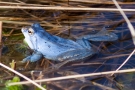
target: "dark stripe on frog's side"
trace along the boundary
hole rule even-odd
[[[59,61],[67,61],[65,60],[76,61],[81,60],[90,56],[98,52],[94,49],[92,48],[90,49],[84,49],[72,50],[64,53],[57,56],[56,59]],[[80,53],[80,51],[81,51],[81,52]]]

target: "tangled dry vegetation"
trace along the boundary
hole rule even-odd
[[[0,20],[4,23],[3,26],[3,30],[8,29],[9,31],[10,32],[2,35],[6,36],[17,35],[21,35],[20,29],[22,26],[30,24],[34,22],[40,22],[48,31],[53,32],[58,34],[59,33],[64,31],[65,30],[71,30],[69,29],[78,30],[93,30],[93,28],[100,29],[104,26],[115,26],[111,29],[115,29],[117,25],[118,25],[124,22],[124,19],[118,20],[113,21],[113,20],[106,19],[106,17],[110,17],[114,18],[122,15],[118,12],[119,11],[115,12],[115,15],[111,14],[111,17],[108,13],[108,15],[105,15],[101,13],[107,10],[103,10],[105,9],[108,8],[116,8],[114,4],[111,0],[83,0],[85,1],[77,0],[51,0],[53,1],[48,0],[44,1],[45,0],[25,0],[21,1],[17,0],[2,0],[0,2],[1,5],[0,8],[1,13],[0,14]],[[125,2],[121,0],[118,2],[122,7],[124,6],[128,6],[126,7],[131,8],[133,7],[131,5],[135,2],[129,2],[125,0]],[[87,9],[90,8],[98,8],[96,9],[98,10]],[[132,17],[131,15],[132,21],[134,18],[134,14]],[[105,8],[101,10],[100,10],[97,9],[100,8]],[[82,10],[80,10],[80,8],[85,8]],[[129,13],[134,13],[132,12],[126,12]],[[108,10],[107,12],[110,11],[112,10]],[[99,19],[94,19],[97,18]],[[15,31],[18,30],[20,31]]]
[[[104,27],[106,27],[108,31],[113,32],[117,34],[119,38],[119,40],[115,42],[109,42],[105,43],[103,42],[97,43],[93,42],[99,53],[83,63],[73,63],[71,66],[71,63],[66,66],[66,68],[63,67],[62,69],[58,70],[57,74],[45,74],[46,72],[44,71],[48,64],[43,62],[41,66],[39,63],[33,63],[29,64],[25,70],[20,69],[19,64],[16,70],[18,70],[25,75],[31,78],[36,77],[34,78],[40,79],[48,77],[67,75],[85,74],[88,73],[116,70],[124,61],[128,56],[133,51],[134,47],[130,33],[129,29],[124,18],[122,16],[119,11],[114,4],[112,0],[0,0],[0,20],[3,24],[2,27],[3,28],[2,32],[2,36],[9,39],[3,44],[8,45],[22,43],[23,36],[20,29],[24,26],[29,25],[35,22],[39,22],[48,32],[53,34],[68,38],[76,38],[82,35],[90,33],[94,33],[100,31]],[[129,89],[133,90],[134,86],[132,83],[135,82],[133,73],[127,73],[125,74],[117,74],[112,77],[109,75],[103,76],[105,75],[85,78],[77,78],[77,80],[72,80],[72,79],[64,81],[64,80],[60,81],[50,82],[44,83],[53,90],[88,90],[92,89],[97,90],[102,90],[106,89],[111,90],[125,90]],[[118,4],[123,8],[125,13],[134,27],[135,25],[135,11],[134,13],[135,4],[134,0],[117,0]],[[122,69],[133,68],[135,67],[134,56],[133,54],[132,56]],[[13,73],[10,77],[3,77],[10,74],[8,71],[8,74],[5,70],[1,69],[3,71],[7,74],[0,76],[5,79],[3,80],[11,78],[15,75]],[[34,75],[30,76],[30,72],[28,72],[32,70],[39,70]],[[39,75],[39,71],[43,71],[43,75]],[[11,60],[8,62],[3,62],[6,60],[2,60],[2,62],[7,63],[11,62]],[[19,58],[17,57],[15,60]],[[71,70],[70,72],[67,70]],[[66,73],[63,71],[67,71]]]

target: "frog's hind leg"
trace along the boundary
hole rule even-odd
[[[92,45],[88,40],[84,39],[77,39],[76,42],[84,48],[89,49],[93,48],[92,47]]]
[[[106,27],[103,27],[102,30],[97,33],[93,35],[85,35],[82,37],[80,38],[85,39],[92,41],[114,41],[118,39],[118,37],[115,33],[109,32],[104,28]]]

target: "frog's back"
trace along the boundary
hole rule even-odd
[[[56,59],[54,58],[61,54],[69,51],[83,48],[83,47],[74,41],[67,39],[62,38],[54,35],[52,35],[47,32],[41,27],[40,28],[40,24],[39,26],[33,25],[33,29],[35,30],[35,34],[34,36],[36,37],[36,41],[31,41],[36,43],[33,44],[36,45],[36,47],[35,45],[37,51],[41,52],[44,56],[45,57],[49,59]],[[33,37],[32,40],[34,40]]]
[[[45,58],[46,57],[48,59],[55,60],[57,56],[65,52],[72,50],[79,49],[79,46],[78,48],[76,47],[75,49],[75,46],[68,46],[65,44],[66,45],[57,42],[47,41],[43,38],[39,38],[41,37],[37,38],[38,42],[37,40],[38,44],[37,42],[37,51],[41,52]]]

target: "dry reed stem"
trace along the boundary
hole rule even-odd
[[[131,33],[134,45],[135,45],[135,30],[133,26],[130,22],[126,15],[119,5],[116,0],[112,0],[116,6],[119,10],[121,14],[125,20]],[[120,70],[122,66],[126,65],[125,64],[135,52],[135,48],[133,51],[125,61],[116,69],[116,71]],[[113,75],[115,73],[110,74]]]
[[[4,2],[0,1],[0,4],[4,5],[2,4],[4,4],[8,5],[6,4],[13,5],[19,5],[32,6],[36,6],[34,5],[39,6],[49,6],[51,5],[46,5],[36,4],[32,4],[22,3],[18,3],[8,2]]]
[[[3,22],[1,20],[0,22],[0,46],[2,43],[2,26]],[[1,55],[0,54],[0,56],[1,56]]]
[[[4,22],[0,21],[0,48],[2,48],[2,27],[3,23]],[[2,55],[2,49],[0,49],[0,58]]]
[[[118,89],[114,89],[100,84],[95,82],[92,82],[92,84],[101,88],[104,90],[116,90]]]
[[[95,73],[86,74],[78,75],[73,75],[60,77],[52,78],[45,79],[39,80],[35,80],[33,81],[38,83],[39,82],[55,81],[60,80],[70,79],[75,78],[85,77],[94,76],[102,75],[106,75],[114,73],[116,74],[117,73],[122,73],[131,72],[135,72],[135,69],[126,69],[126,70],[112,71],[103,72]],[[7,85],[15,85],[26,84],[30,84],[30,82],[26,81],[22,81],[24,82],[10,83]]]
[[[76,11],[77,10],[82,11],[80,10],[85,11],[110,11],[108,12],[113,11],[117,11],[121,10],[126,11],[135,11],[135,9],[122,9],[108,8],[87,8],[73,7],[64,7],[60,6],[46,7],[38,7],[28,6],[30,7],[26,6],[0,6],[0,9],[24,9],[37,10],[69,10]]]
[[[119,55],[116,55],[105,57],[99,59],[106,59],[117,58],[124,57],[129,55],[131,54],[123,54]],[[135,55],[134,53],[133,55]]]
[[[41,22],[45,23],[47,25],[52,27],[56,27],[56,25],[54,25],[48,22],[43,20],[43,19],[36,17],[38,16],[33,15],[30,13],[24,10],[21,10],[24,12],[34,18],[36,18],[40,20],[41,20]]]
[[[135,30],[133,26],[130,22],[126,15],[119,5],[116,0],[112,0],[118,9],[125,20],[131,33],[134,45],[135,45]]]
[[[73,3],[78,3],[78,4],[80,3],[83,4],[81,3],[86,4],[115,4],[111,1],[105,0],[68,0],[68,1],[69,2],[72,4]],[[61,4],[62,5],[66,3],[67,3],[67,1],[67,0],[59,0],[55,1],[51,1],[51,2],[52,3]],[[14,4],[24,5],[22,4],[24,3],[20,3],[6,2],[2,2],[2,4],[11,4],[9,3]],[[134,2],[117,2],[120,4],[135,4]],[[41,0],[36,2],[46,3],[50,3],[49,1],[42,0],[41,2]],[[35,5],[33,4],[27,4],[30,5]]]
[[[122,68],[131,57],[135,52],[135,48],[133,51],[127,58],[116,70],[117,71],[121,69],[121,66]],[[112,77],[113,74],[115,73],[111,74]]]
[[[91,4],[89,3],[98,4],[115,4],[111,1],[107,0],[69,0],[69,2],[74,2],[78,3],[76,2],[81,3],[86,3]],[[120,4],[134,4],[131,2],[117,2]],[[63,2],[67,2],[67,0],[57,0]]]

